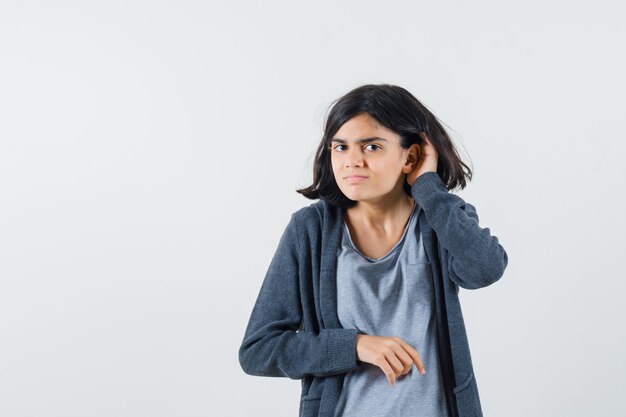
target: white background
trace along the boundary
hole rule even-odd
[[[239,366],[237,354],[250,313],[278,240],[292,212],[312,202],[293,190],[310,185],[314,152],[321,137],[323,117],[332,100],[364,83],[393,83],[407,88],[444,122],[464,159],[474,169],[474,179],[459,195],[476,206],[481,224],[499,238],[510,259],[503,279],[479,291],[461,289],[460,294],[484,416],[612,416],[626,413],[622,390],[625,373],[624,170],[625,27],[617,2],[524,1],[416,2],[321,1],[305,4],[301,2],[127,1],[1,1],[0,8],[0,415],[4,417],[199,416],[297,416],[301,381],[247,376]]]

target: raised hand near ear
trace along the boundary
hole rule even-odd
[[[413,182],[421,175],[426,172],[432,171],[433,172],[437,172],[438,157],[438,153],[434,145],[430,141],[425,133],[421,132],[420,134],[426,143],[421,145],[417,144],[412,145],[417,147],[418,153],[418,160],[413,169],[413,170],[408,173],[406,179],[409,186],[412,186]]]

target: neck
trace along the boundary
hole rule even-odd
[[[387,196],[376,201],[360,201],[354,206],[347,210],[348,216],[353,223],[358,223],[364,227],[384,231],[393,231],[400,223],[404,224],[414,206],[414,199],[403,192],[393,197]]]

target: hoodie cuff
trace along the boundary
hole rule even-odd
[[[346,372],[358,367],[356,347],[356,337],[359,332],[357,329],[348,329],[338,328],[336,329],[325,329],[328,333],[329,339],[326,351],[328,363],[334,363],[333,370],[335,372]]]
[[[420,175],[413,183],[411,187],[411,191],[413,196],[425,196],[432,190],[448,192],[447,188],[437,172],[429,171]]]

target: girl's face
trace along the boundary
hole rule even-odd
[[[411,171],[412,167],[406,163],[409,150],[401,148],[399,136],[381,125],[367,113],[362,113],[346,121],[332,139],[330,147],[332,168],[336,182],[346,197],[355,201],[379,202],[389,197],[393,197],[398,193],[404,193],[403,186],[405,179],[405,174]]]

